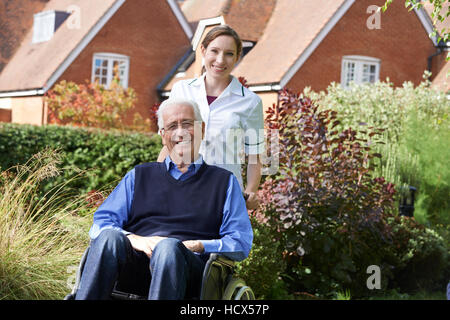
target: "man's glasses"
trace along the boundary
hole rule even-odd
[[[175,122],[168,124],[165,128],[161,128],[167,132],[172,132],[176,130],[180,127],[185,130],[192,130],[194,127],[194,121],[192,120],[184,120],[179,123]]]

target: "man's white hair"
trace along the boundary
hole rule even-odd
[[[164,128],[163,114],[165,110],[166,109],[170,106],[177,105],[186,105],[191,106],[194,112],[195,117],[195,121],[198,121],[203,122],[203,120],[201,116],[200,110],[197,103],[191,100],[183,98],[169,98],[161,103],[157,112],[158,125],[159,129],[160,130]]]

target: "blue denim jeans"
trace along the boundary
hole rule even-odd
[[[187,249],[180,240],[169,238],[160,241],[154,249],[150,260],[144,253],[132,248],[131,243],[125,235],[119,231],[111,229],[106,229],[92,242],[87,256],[78,290],[75,299],[79,300],[94,299],[109,299],[115,284],[117,282],[116,290],[142,295],[148,295],[148,299],[154,300],[159,299],[168,300],[194,298],[198,298],[200,294],[202,275],[206,260]]]

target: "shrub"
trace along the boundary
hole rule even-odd
[[[42,186],[44,191],[51,189],[54,185],[71,178],[81,170],[86,170],[86,179],[72,181],[70,187],[78,188],[79,192],[86,193],[93,190],[101,190],[114,184],[136,165],[144,162],[155,161],[162,147],[160,137],[153,134],[149,135],[140,133],[113,131],[108,131],[97,129],[75,128],[55,125],[39,126],[8,124],[0,124],[0,168],[8,168],[17,164],[22,164],[34,154],[48,147],[61,150],[62,166],[67,169],[60,175],[45,182]]]
[[[255,217],[251,217],[254,236],[253,246],[248,258],[237,264],[236,273],[246,281],[247,285],[251,287],[257,299],[273,299],[286,298],[285,294],[279,286],[281,274],[285,269],[285,264],[282,258],[282,249],[281,244],[277,239],[272,237],[274,233],[270,225],[258,221]]]
[[[268,110],[267,124],[270,129],[278,129],[280,138],[280,174],[265,181],[260,192],[263,203],[257,214],[266,218],[269,224],[278,228],[272,238],[279,238],[285,251],[286,271],[282,273],[291,293],[305,291],[321,296],[332,297],[336,291],[350,293],[352,297],[360,297],[373,293],[366,288],[367,275],[366,270],[369,265],[377,265],[381,267],[383,289],[388,288],[389,283],[401,268],[400,257],[402,253],[396,249],[397,230],[390,222],[395,215],[394,199],[395,187],[383,178],[373,178],[374,164],[373,159],[382,157],[371,149],[377,138],[383,135],[383,131],[370,126],[362,133],[351,128],[340,130],[335,129],[341,124],[336,111],[317,107],[311,100],[284,90],[277,105]],[[417,240],[424,233],[417,229],[412,235]],[[424,254],[424,259],[430,263],[432,255]],[[417,252],[413,256],[418,257],[421,253]],[[425,243],[433,240],[426,238]],[[442,244],[442,238],[436,242]],[[442,251],[434,250],[441,255]],[[411,260],[405,263],[410,266]]]
[[[266,201],[266,215],[272,213],[271,223],[279,225],[280,231],[283,235],[289,272],[288,277],[291,288],[311,290],[315,293],[326,294],[333,290],[349,288],[356,290],[361,288],[352,285],[356,275],[361,274],[363,268],[381,261],[373,247],[383,247],[389,243],[391,235],[385,223],[385,216],[392,211],[394,187],[382,179],[371,179],[370,173],[373,168],[368,161],[379,154],[371,153],[368,141],[357,137],[357,132],[350,128],[340,132],[334,129],[339,123],[336,110],[321,110],[306,98],[302,98],[286,90],[281,93],[279,104],[268,111],[267,123],[269,128],[279,130],[281,150],[280,155],[280,176],[275,179],[268,179],[262,186],[262,196]],[[367,135],[374,138],[380,132],[373,128]],[[375,243],[366,241],[372,238],[377,239]],[[360,286],[366,286],[364,280]]]
[[[137,112],[132,113],[137,101],[137,97],[135,91],[131,88],[124,89],[120,84],[120,80],[115,76],[109,88],[107,88],[97,82],[93,83],[79,84],[63,80],[46,93],[46,101],[48,104],[48,119],[50,124],[55,124],[64,125],[69,124],[74,126],[93,127],[107,129],[113,128],[146,132],[149,130],[157,132],[156,112],[158,104],[156,104],[150,108],[150,118],[145,119]]]
[[[448,280],[450,264],[450,256],[444,240],[438,233],[418,223],[413,218],[396,216],[389,218],[389,224],[395,237],[394,245],[397,262],[393,270],[394,278],[390,287],[399,289],[403,292],[416,292],[420,290],[433,291],[437,290],[444,292]]]
[[[136,94],[132,88],[123,89],[120,85],[116,77],[111,83],[111,88],[109,89],[98,83],[77,84],[73,82],[62,81],[46,94],[46,102],[48,103],[49,119],[50,123],[59,124],[70,124],[90,127],[111,128],[123,128],[123,118],[127,111],[133,108],[136,101]]]
[[[324,92],[316,93],[307,88],[303,94],[312,98],[321,108],[336,110],[341,123],[336,128],[341,131],[348,127],[357,128],[358,134],[367,139],[366,128],[370,126],[385,129],[380,139],[385,143],[372,146],[374,151],[383,155],[382,159],[375,159],[378,165],[372,172],[373,177],[382,176],[399,190],[405,185],[411,185],[417,188],[417,197],[415,217],[423,223],[428,220],[434,224],[439,223],[448,224],[448,185],[450,170],[447,164],[448,154],[446,145],[449,139],[449,117],[450,101],[444,93],[437,91],[432,88],[428,79],[429,74],[425,73],[423,82],[416,86],[409,82],[405,82],[402,87],[395,87],[388,81],[362,85],[354,85],[349,89],[342,88],[339,84],[333,83]]]
[[[417,187],[415,207],[415,216],[421,223],[429,222],[433,225],[441,224],[446,225],[450,224],[450,207],[449,203],[450,185],[450,168],[448,165],[448,159],[450,159],[450,150],[447,145],[450,140],[450,119],[446,118],[442,118],[439,122],[433,123],[430,119],[424,120],[415,112],[411,112],[408,119],[405,124],[404,135],[400,140],[400,144],[411,153],[415,155],[417,168],[414,179]]]
[[[62,299],[67,292],[68,266],[77,265],[82,254],[88,243],[87,231],[82,223],[74,223],[71,217],[84,206],[84,199],[78,197],[67,189],[67,181],[54,187],[52,194],[48,193],[43,196],[38,196],[41,183],[50,178],[61,173],[59,166],[61,162],[59,155],[51,151],[47,150],[33,156],[26,164],[9,169],[1,173],[0,186],[0,192],[2,196],[0,200],[0,300],[7,299]],[[69,219],[72,224],[70,229],[66,227],[64,221]],[[69,197],[70,203],[66,202]]]

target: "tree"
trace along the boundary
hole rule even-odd
[[[430,36],[434,36],[438,35],[438,44],[441,40],[443,43],[447,43],[449,39],[450,32],[449,28],[445,27],[444,26],[441,30],[437,30],[437,25],[438,21],[443,23],[450,15],[450,9],[449,0],[428,0],[433,6],[433,11],[431,14],[432,22],[433,20],[434,29]],[[405,0],[405,7],[409,8],[410,11],[415,9],[419,9],[423,7],[423,1],[417,0]],[[382,11],[385,12],[390,4],[394,1],[392,0],[386,0],[385,4],[382,7]],[[448,61],[450,58],[450,52],[447,57]]]

